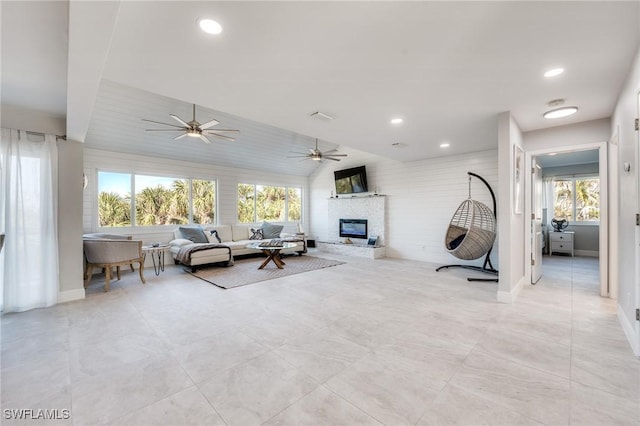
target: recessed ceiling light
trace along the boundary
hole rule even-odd
[[[218,22],[211,19],[206,18],[204,19],[199,19],[198,24],[203,31],[209,34],[213,34],[216,35],[221,33],[222,31],[222,27]]]
[[[547,119],[552,119],[566,117],[576,113],[579,109],[575,106],[568,106],[564,107],[558,108],[548,111],[543,114],[543,117]]]
[[[549,70],[544,73],[544,77],[546,77],[548,78],[557,76],[563,73],[564,72],[564,68],[556,68]]]
[[[403,121],[403,119],[401,118],[393,118],[390,120],[391,124],[401,124]]]
[[[391,145],[396,148],[403,148],[407,147],[407,144],[405,143],[399,142],[395,142],[391,144]]]
[[[446,148],[450,147],[450,144],[448,143],[442,143],[438,146],[440,146],[440,148]]]

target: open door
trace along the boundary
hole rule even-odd
[[[543,188],[542,179],[542,173],[535,157],[532,157],[532,178],[531,182],[532,186],[531,195],[532,196],[531,203],[532,208],[531,221],[531,284],[536,284],[542,275],[542,255],[544,243],[542,228],[542,192]]]

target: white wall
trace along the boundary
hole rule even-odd
[[[83,143],[71,141],[58,141],[58,234],[59,256],[60,293],[59,302],[75,300],[84,298],[83,272],[82,219],[82,189]]]
[[[523,134],[524,148],[528,151],[532,151],[557,148],[564,148],[592,143],[604,142],[609,140],[611,132],[611,121],[608,117],[601,119],[574,124],[554,127],[540,130],[527,132]]]
[[[326,232],[333,227],[328,224],[328,205],[331,192],[335,190],[333,171],[363,165],[367,168],[368,185],[371,195],[378,187],[378,193],[386,195],[387,222],[385,246],[387,257],[411,259],[441,264],[464,263],[447,253],[444,244],[444,237],[451,218],[458,207],[468,196],[468,171],[478,174],[488,181],[497,195],[498,188],[498,164],[497,151],[493,150],[410,162],[401,162],[343,147],[339,151],[349,155],[341,163],[325,162],[319,170],[310,177],[311,197],[311,222],[310,235],[318,240],[336,239]],[[491,196],[482,182],[473,177],[472,184],[472,197],[492,207]],[[492,254],[492,260],[497,266],[497,246]],[[482,265],[481,260],[467,263]]]
[[[83,206],[83,232],[97,232],[97,192],[97,170],[133,173],[182,178],[193,178],[217,180],[217,220],[219,224],[237,224],[237,183],[258,184],[301,187],[303,192],[303,216],[309,213],[308,178],[281,174],[272,174],[245,169],[233,168],[174,160],[91,149],[84,149],[84,171],[90,180],[84,193]],[[144,227],[111,229],[102,227],[103,232],[121,232],[142,239],[144,243],[159,242],[167,242],[173,239],[173,225],[165,227]],[[297,224],[290,223],[284,231],[295,232]],[[307,218],[303,217],[302,226],[306,227]]]
[[[499,260],[499,280],[498,301],[510,303],[515,300],[525,281],[525,249],[524,214],[514,214],[514,146],[523,147],[523,137],[519,127],[509,112],[500,114],[498,122],[498,137],[499,177],[500,181],[498,210],[499,242],[501,253]],[[521,178],[521,190],[524,190],[524,178]],[[523,173],[525,169],[523,164]]]
[[[619,197],[612,201],[612,208],[616,210],[611,214],[615,228],[610,230],[617,236],[617,241],[612,241],[612,249],[617,251],[618,262],[613,266],[617,271],[618,291],[618,316],[636,355],[640,356],[640,325],[635,319],[635,309],[640,307],[639,254],[640,231],[635,224],[635,214],[640,211],[638,199],[638,186],[639,172],[638,133],[634,129],[634,121],[638,116],[638,95],[640,91],[640,49],[632,65],[630,72],[620,95],[612,118],[610,131],[613,136],[617,135],[617,144],[610,147],[612,151],[610,168],[613,184],[617,186]],[[631,164],[631,172],[625,172],[622,165],[627,162]]]

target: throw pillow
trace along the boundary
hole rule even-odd
[[[459,236],[452,240],[449,244],[449,249],[452,250],[456,249],[462,242],[466,236],[466,233]]]
[[[210,233],[210,235],[214,237],[218,242],[218,243],[222,243],[222,241],[218,234],[217,230],[211,230]]]
[[[263,231],[262,228],[254,229],[255,228],[250,228],[250,230],[252,234],[250,237],[250,240],[260,240],[264,239]]]
[[[182,238],[187,239],[195,243],[208,243],[208,240],[202,228],[198,227],[179,227],[180,235],[181,233]]]
[[[284,227],[283,225],[277,225],[266,222],[263,222],[262,228],[263,234],[264,239],[275,239],[280,238],[280,235]]]

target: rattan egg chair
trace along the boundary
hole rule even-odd
[[[445,236],[445,246],[448,252],[457,258],[463,260],[474,260],[486,256],[482,267],[471,265],[446,265],[439,267],[436,271],[447,268],[458,267],[498,275],[498,271],[493,268],[490,259],[490,255],[496,236],[497,226],[495,210],[496,206],[495,196],[489,184],[482,177],[468,171],[469,179],[469,198],[462,202],[452,217]],[[493,210],[481,202],[471,199],[471,176],[477,177],[488,187],[493,199]],[[494,278],[490,279],[468,278],[469,281],[498,281]]]

